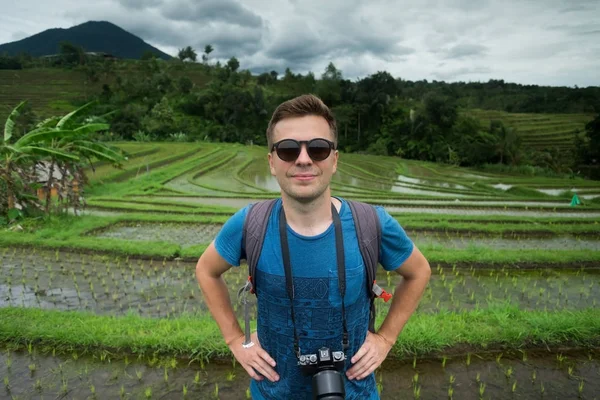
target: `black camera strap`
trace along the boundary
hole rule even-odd
[[[345,313],[345,305],[344,300],[346,288],[345,269],[345,261],[341,220],[335,207],[332,203],[331,208],[335,232],[336,252],[338,275],[338,281],[341,298],[342,312],[343,336],[342,345],[344,351],[348,349],[349,343]],[[280,211],[279,226],[282,254],[285,272],[287,293],[290,300],[291,310],[291,316],[294,333],[294,349],[298,359],[301,353],[298,336],[296,328],[294,306],[294,289],[289,247],[287,233],[287,222],[283,206]]]

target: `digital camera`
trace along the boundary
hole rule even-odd
[[[345,398],[344,378],[340,372],[344,368],[346,357],[343,351],[336,351],[332,352],[328,347],[321,347],[316,354],[300,355],[298,364],[301,368],[302,373],[306,376],[312,376],[312,387],[313,399],[326,400],[339,400]]]

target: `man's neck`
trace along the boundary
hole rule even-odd
[[[305,236],[316,236],[326,231],[332,222],[331,204],[333,203],[339,212],[341,205],[340,201],[332,197],[329,190],[320,197],[309,203],[298,202],[282,193],[282,200],[287,222],[290,227],[296,232]]]

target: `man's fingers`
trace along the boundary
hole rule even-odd
[[[364,373],[376,360],[374,353],[368,353],[362,357],[357,363],[352,366],[352,368],[347,371],[347,376],[351,379],[356,378]]]
[[[368,351],[368,345],[367,347],[365,342],[353,357],[352,356],[351,362],[352,364],[356,364]]]
[[[364,357],[364,363],[362,363],[361,368],[355,373],[355,377],[363,376],[366,375],[372,366],[377,363],[378,359],[378,357],[374,354],[369,354],[369,357]]]
[[[276,362],[273,359],[264,349],[260,348],[258,350],[258,355],[269,364],[270,364],[271,367],[275,367],[276,366]]]
[[[258,381],[261,381],[263,378],[255,372],[255,370],[250,366],[244,366],[244,368],[250,377]]]
[[[364,369],[359,373],[357,374],[355,379],[360,380],[365,378],[369,375],[376,369],[377,365],[377,364],[376,360],[371,360],[368,365],[366,365]]]
[[[254,359],[251,365],[254,368],[260,373],[268,379],[273,382],[278,381],[279,377],[275,371],[263,360],[259,358],[260,359]]]

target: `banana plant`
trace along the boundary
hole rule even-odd
[[[14,213],[16,206],[16,188],[27,190],[34,177],[29,172],[29,167],[37,157],[43,157],[47,150],[37,145],[35,141],[27,145],[13,143],[12,138],[14,133],[15,121],[18,117],[25,106],[27,102],[23,101],[9,114],[4,126],[4,132],[0,146],[0,177],[4,183],[7,198],[2,200],[6,202],[6,211],[9,217],[11,213]],[[31,198],[24,197],[24,203],[30,203]],[[31,132],[24,135],[22,139],[27,137],[36,132]]]
[[[64,180],[69,173],[72,177],[77,173],[82,185],[86,180],[82,169],[86,163],[91,163],[92,158],[113,163],[119,165],[125,158],[119,150],[105,144],[95,141],[91,137],[94,132],[108,129],[110,125],[101,123],[89,123],[81,124],[77,119],[90,109],[96,102],[91,102],[62,117],[55,117],[47,119],[38,124],[35,128],[16,140],[12,140],[15,126],[15,121],[27,102],[23,101],[7,117],[0,147],[0,177],[5,183],[7,197],[5,201],[7,213],[16,208],[16,195],[15,188],[21,187],[29,191],[35,185],[38,175],[29,173],[32,166],[41,165],[48,166],[48,179],[46,183],[46,212],[49,212],[50,192],[54,179],[54,168],[58,168],[62,174]],[[28,194],[31,201],[32,194],[23,193],[25,198]]]
[[[56,185],[62,190],[58,190],[59,199],[62,200],[70,194],[79,199],[79,192],[73,193],[70,186],[65,177],[70,176],[83,185],[87,180],[85,176],[84,169],[86,162],[90,164],[92,158],[118,165],[124,159],[118,150],[107,145],[90,140],[90,135],[96,132],[109,129],[109,125],[102,123],[89,123],[82,125],[77,122],[79,118],[88,112],[97,102],[90,102],[68,114],[64,116],[47,119],[38,126],[39,132],[33,139],[40,140],[45,143],[46,148],[54,149],[63,153],[75,155],[77,160],[66,160],[59,157],[51,156],[45,166],[48,173],[48,178],[46,182],[46,201],[45,210],[48,214],[51,201],[51,189]],[[55,182],[54,170],[59,170],[60,182]],[[61,132],[58,136],[55,132]]]

